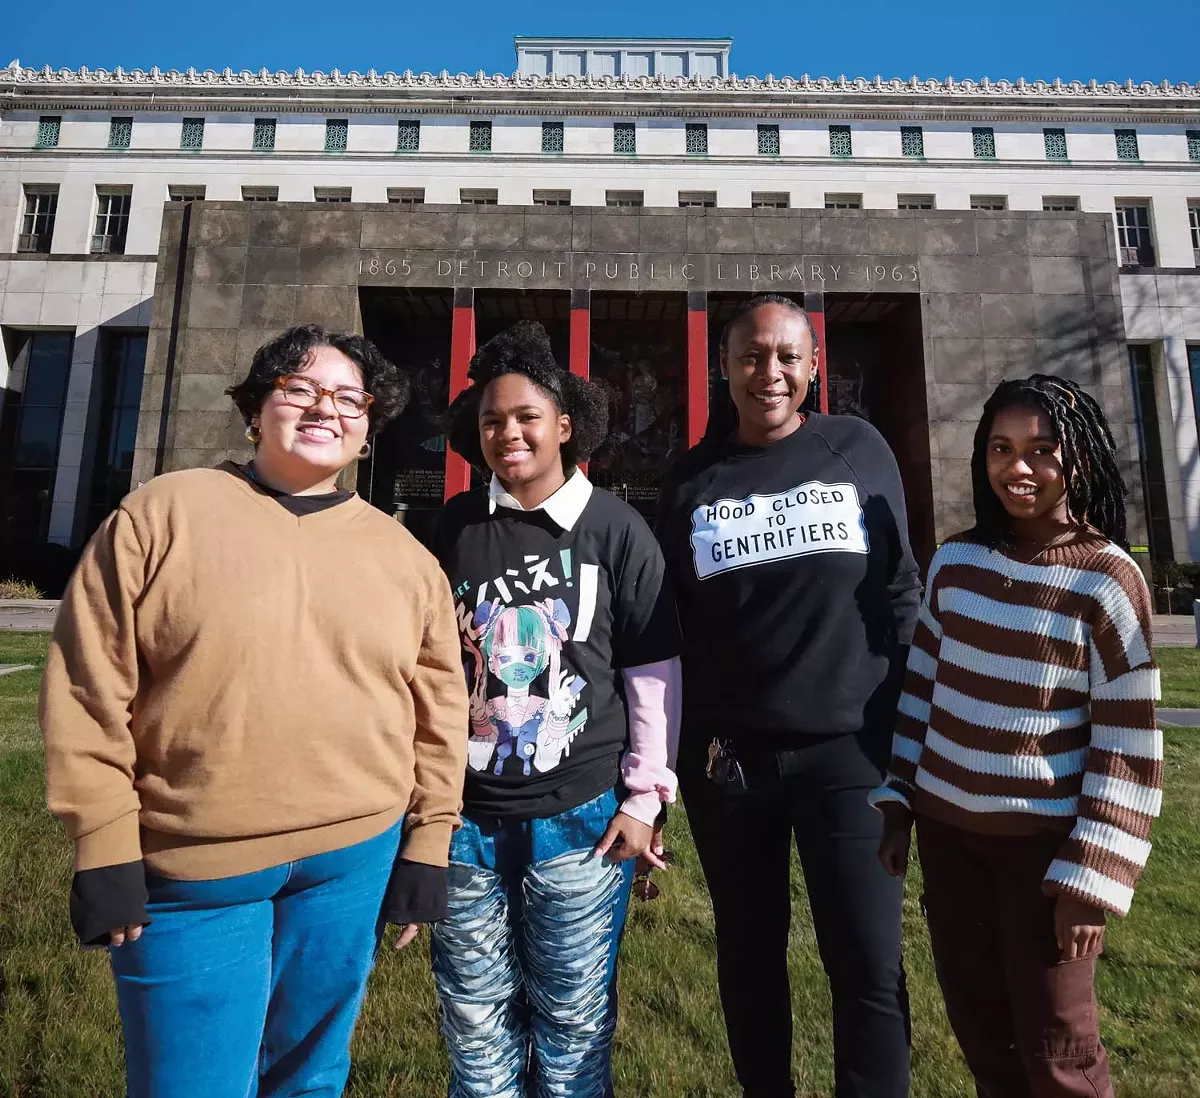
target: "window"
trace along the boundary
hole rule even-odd
[[[348,119],[326,119],[326,125],[324,151],[338,153],[347,151],[348,143]]]
[[[788,209],[790,205],[790,195],[786,192],[753,192],[751,196],[751,208],[760,209]]]
[[[58,146],[60,138],[61,122],[61,116],[41,116],[39,120],[36,142],[36,148],[43,149],[54,148]]]
[[[470,121],[469,138],[469,152],[492,152],[492,122],[485,120]]]
[[[397,142],[397,152],[417,152],[420,148],[420,121],[416,119],[402,119],[398,121]]]
[[[424,188],[387,188],[387,199],[389,203],[403,205],[417,205],[424,204],[425,194]]]
[[[1191,242],[1193,250],[1193,258],[1196,265],[1200,267],[1200,200],[1191,200],[1188,205],[1188,212]]]
[[[974,127],[972,131],[973,154],[975,159],[992,160],[996,159],[996,151],[994,130],[989,127]]]
[[[618,208],[641,208],[644,204],[643,191],[606,191],[606,206]]]
[[[1200,427],[1200,346],[1192,345],[1187,347],[1190,379],[1192,388],[1193,408],[1197,421],[1197,426]]]
[[[1200,162],[1200,130],[1187,130],[1186,135],[1189,160],[1193,162]]]
[[[258,151],[271,151],[275,148],[276,128],[276,120],[272,118],[258,118],[254,120],[253,141],[253,150]]]
[[[1064,129],[1048,129],[1043,130],[1044,138],[1045,156],[1047,160],[1066,161],[1068,156],[1066,133]]]
[[[824,209],[842,209],[857,210],[862,208],[862,199],[861,194],[835,194],[827,193],[824,197]]]
[[[829,150],[831,156],[846,158],[852,156],[852,146],[851,127],[842,125],[829,126]]]
[[[541,152],[551,154],[559,154],[564,152],[564,122],[542,122],[542,129]]]
[[[133,118],[119,118],[115,117],[110,119],[110,129],[108,145],[109,149],[128,149],[131,144]]]
[[[1173,555],[1169,508],[1167,501],[1162,445],[1155,392],[1155,381],[1151,346],[1131,344],[1128,349],[1131,370],[1143,485],[1149,531],[1150,551],[1153,560],[1172,559]]]
[[[613,153],[621,155],[636,155],[636,123],[614,123],[613,132]]]
[[[278,200],[278,187],[253,187],[243,186],[241,190],[243,202],[274,202]]]
[[[1007,200],[1006,196],[982,195],[971,195],[970,200],[970,209],[976,211],[987,211],[998,212],[1007,210]]]
[[[923,131],[921,127],[901,127],[902,157],[924,159]]]
[[[935,210],[935,201],[933,195],[922,195],[909,194],[897,196],[897,210]]]
[[[24,190],[25,205],[18,245],[18,252],[49,253],[53,234],[57,206],[58,186],[27,186]]]
[[[498,205],[498,192],[494,189],[460,189],[460,204],[481,205]]]
[[[716,208],[716,192],[679,192],[678,197],[679,208]]]
[[[349,203],[352,198],[352,189],[347,187],[314,187],[314,201],[318,203]]]
[[[1130,201],[1116,204],[1116,216],[1120,266],[1156,266],[1156,258],[1151,229],[1150,204],[1143,201]]]
[[[571,192],[567,190],[533,190],[533,205],[544,206],[567,207],[571,205]]]
[[[1044,212],[1077,212],[1079,208],[1079,198],[1074,196],[1044,196],[1042,200],[1042,208]]]
[[[147,341],[145,332],[123,332],[104,329],[102,333],[98,366],[100,374],[99,430],[92,473],[86,536],[90,535],[117,506],[130,488]]]
[[[168,187],[169,201],[176,202],[201,201],[205,199],[206,189],[205,185],[178,185],[172,185]]]
[[[10,366],[3,408],[0,412],[0,544],[11,545],[44,541],[48,533],[72,350],[72,336],[57,332],[4,332]]]
[[[95,254],[124,254],[131,201],[131,193],[129,189],[97,188],[97,211],[90,251]]]
[[[779,126],[775,124],[759,124],[757,128],[758,144],[758,151],[759,155],[776,156],[780,155],[780,137]]]
[[[1125,161],[1139,161],[1140,157],[1137,134],[1136,130],[1128,129],[1118,129],[1114,131],[1115,136],[1117,159]]]
[[[205,118],[183,118],[181,133],[180,148],[186,150],[201,150],[203,145]]]
[[[708,155],[708,127],[706,123],[685,123],[686,151],[687,155]]]

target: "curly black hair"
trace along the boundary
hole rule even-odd
[[[807,325],[814,353],[819,350],[815,329],[810,316],[803,306],[792,298],[777,293],[764,293],[749,298],[739,303],[722,329],[718,344],[721,355],[727,354],[731,332],[747,315],[764,306],[778,305],[797,313]],[[730,395],[727,381],[722,377],[710,401],[709,417],[704,435],[705,439],[724,438],[737,429],[738,423],[737,412]],[[821,404],[819,373],[810,383],[801,411],[818,412]]]
[[[479,427],[480,402],[487,384],[506,374],[519,374],[529,379],[555,406],[558,412],[570,417],[572,428],[571,438],[562,446],[561,457],[565,472],[589,458],[607,436],[608,400],[599,387],[561,368],[552,352],[549,338],[543,326],[535,321],[519,320],[478,348],[469,365],[468,376],[472,383],[450,403],[444,422],[448,445],[474,467],[483,470],[487,467],[481,449]]]
[[[263,345],[255,352],[249,371],[243,381],[225,390],[233,399],[248,426],[257,416],[279,377],[302,371],[311,352],[320,347],[327,346],[338,350],[359,367],[363,377],[363,388],[374,397],[368,413],[370,435],[374,435],[404,410],[410,396],[410,384],[367,338],[353,333],[331,332],[318,325],[303,325],[289,328]]]
[[[991,548],[1010,542],[1013,536],[1010,517],[991,486],[987,472],[987,448],[996,414],[1009,407],[1026,406],[1046,412],[1061,448],[1068,512],[1074,521],[1090,525],[1117,544],[1126,548],[1125,484],[1121,473],[1115,440],[1103,411],[1096,400],[1071,379],[1036,373],[1026,378],[1001,382],[986,402],[974,438],[971,470],[976,524],[966,536]]]

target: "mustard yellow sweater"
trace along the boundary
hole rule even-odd
[[[350,845],[379,834],[405,814],[404,858],[444,866],[461,802],[468,729],[467,695],[449,587],[435,560],[399,524],[358,498],[297,518],[243,477],[235,466],[165,474],[128,496],[90,542],[68,587],[50,646],[39,709],[46,748],[48,802],[76,844],[76,871],[143,860],[152,871],[178,879],[212,879],[245,873]]]

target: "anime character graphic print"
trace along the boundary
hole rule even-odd
[[[500,777],[511,757],[519,761],[526,778],[535,768],[540,774],[554,769],[569,751],[571,742],[587,725],[587,708],[576,711],[586,681],[563,664],[562,652],[569,635],[570,613],[565,601],[547,598],[526,605],[505,605],[497,598],[479,604],[463,627],[464,645],[474,658],[474,668],[466,673],[472,684],[470,698],[471,730],[468,751],[469,766],[478,772],[489,768]],[[497,682],[504,692],[494,692]]]

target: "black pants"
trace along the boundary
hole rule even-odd
[[[836,1098],[905,1098],[909,1085],[910,1037],[908,1001],[901,955],[902,881],[889,878],[876,858],[883,818],[867,804],[867,792],[880,782],[882,761],[873,747],[869,756],[854,735],[770,742],[742,738],[734,744],[749,787],[741,794],[716,789],[704,773],[708,740],[685,731],[678,768],[684,803],[714,907],[720,994],[732,1058],[745,1098],[792,1098],[795,1092],[791,1076],[792,1017],[787,955],[790,920],[790,845],[794,834],[803,868],[820,955],[832,991]]]

